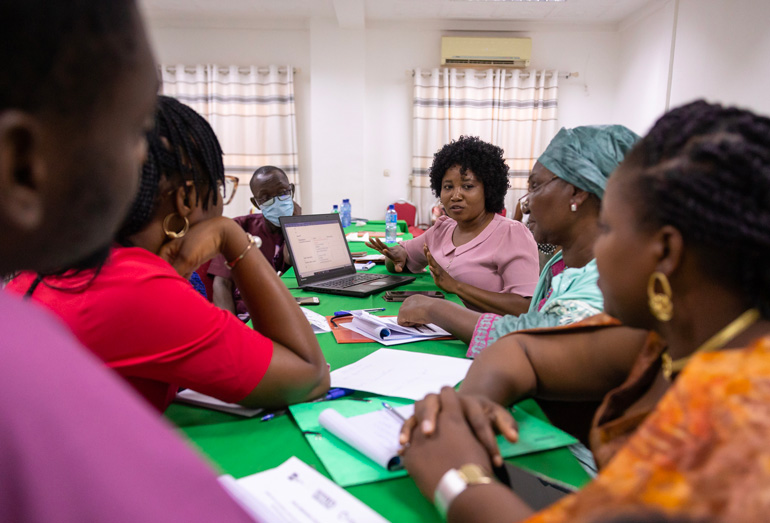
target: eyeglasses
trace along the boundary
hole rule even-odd
[[[560,177],[555,176],[554,177],[542,184],[538,186],[534,189],[529,189],[526,194],[519,198],[518,202],[521,209],[522,213],[527,214],[529,213],[529,197],[543,189],[546,186]]]
[[[273,197],[269,198],[262,198],[258,200],[253,197],[250,198],[251,203],[258,209],[261,209],[266,206],[269,207],[275,202],[276,198],[280,201],[285,201],[293,198],[295,187],[293,183],[290,183],[288,189],[280,193]]]
[[[224,182],[220,181],[217,182],[217,186],[221,197],[223,201],[223,205],[228,205],[232,201],[235,194],[238,186],[239,180],[236,176],[230,175],[225,175]]]

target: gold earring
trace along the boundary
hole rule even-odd
[[[186,217],[182,217],[184,221],[183,229],[177,232],[169,230],[169,225],[172,217],[176,215],[176,213],[169,213],[164,219],[162,226],[164,234],[169,238],[174,239],[178,238],[182,238],[188,232],[189,228],[189,221]]]
[[[670,285],[666,275],[661,272],[657,271],[651,274],[648,283],[648,302],[650,310],[654,317],[660,321],[666,322],[671,320],[673,312],[672,293]],[[656,281],[659,282],[662,289],[662,293],[656,293],[655,288]]]

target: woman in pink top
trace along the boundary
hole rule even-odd
[[[537,282],[539,269],[537,246],[530,231],[519,222],[507,219],[497,214],[503,210],[503,203],[508,187],[508,167],[503,158],[503,150],[476,137],[462,137],[446,145],[435,155],[430,171],[431,188],[440,200],[448,215],[438,219],[435,225],[422,236],[398,245],[387,246],[377,238],[366,244],[382,253],[389,259],[388,269],[397,272],[418,272],[428,265],[437,285],[446,292],[457,294],[469,308],[479,311],[507,314],[519,314],[526,311]]]

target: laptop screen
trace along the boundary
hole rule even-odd
[[[311,217],[306,221],[295,221],[289,222],[282,220],[286,240],[289,244],[291,250],[295,272],[302,279],[328,274],[332,274],[337,270],[346,268],[352,265],[347,243],[340,225],[339,219],[336,215],[332,215],[327,219],[318,220],[319,216]],[[302,218],[294,216],[295,220]]]

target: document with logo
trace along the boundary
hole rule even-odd
[[[292,457],[276,468],[235,480],[232,476],[220,476],[220,482],[241,505],[248,512],[258,521],[297,523],[337,523],[341,522],[354,523],[388,523],[385,519],[366,505],[296,457]]]

